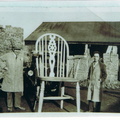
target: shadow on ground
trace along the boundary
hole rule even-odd
[[[99,113],[119,113],[120,111],[120,90],[111,90],[105,89],[103,92],[102,102],[101,107],[101,112]],[[74,100],[65,100],[64,103],[64,109],[60,109],[60,101],[44,101],[43,108],[42,112],[63,112],[77,112],[76,103],[76,99]],[[13,112],[25,112],[30,113],[28,112],[36,113],[38,110],[38,101],[36,105],[35,111],[33,110],[34,100],[35,102],[35,97],[33,93],[31,93],[31,95],[29,90],[29,94],[25,96],[22,97],[22,107],[23,105],[26,109],[27,110],[23,111],[13,109]],[[87,111],[88,111],[87,93],[87,88],[81,87],[80,93],[81,99],[81,112],[84,113]],[[6,93],[1,91],[0,92],[0,112],[3,113],[8,113],[7,109],[6,100]],[[72,87],[67,87],[66,89],[66,93],[72,95],[74,98],[76,91],[74,86]]]

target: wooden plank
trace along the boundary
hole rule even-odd
[[[62,73],[61,69],[62,71],[62,62],[63,52],[62,54],[63,50],[62,52],[63,46],[63,41],[61,41],[61,50],[60,63],[60,77],[62,77],[61,71]]]
[[[117,46],[113,46],[112,54],[113,52],[113,54],[117,54],[118,50]]]
[[[58,38],[58,42],[57,55],[57,78],[59,74],[59,67],[60,69],[59,63],[60,59],[59,61],[59,53],[60,55],[59,51],[60,53],[59,49],[60,51],[59,45],[60,47],[59,42],[60,42],[60,38]]]
[[[47,97],[42,98],[45,100],[59,100],[72,99],[72,100],[75,99],[71,96],[66,95],[62,97],[60,96],[55,96],[51,97],[53,96]]]
[[[112,52],[112,47],[114,46],[108,46],[106,53],[109,54]]]
[[[84,55],[76,55],[74,56],[68,56],[68,58],[66,59],[70,60],[79,59],[87,57]]]
[[[45,54],[45,76],[47,76],[47,46],[48,48],[47,41],[47,36],[45,36],[45,50],[44,48]]]

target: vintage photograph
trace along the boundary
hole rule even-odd
[[[75,113],[79,114],[108,113],[120,113],[120,19],[118,15],[120,11],[119,8],[110,10],[110,8],[102,7],[95,8],[90,4],[84,7],[78,7],[80,4],[76,7],[76,3],[65,4],[62,8],[62,1],[59,5],[49,4],[49,7],[45,2],[21,3],[8,4],[1,2],[4,7],[0,7],[0,114],[7,113],[13,114],[16,113],[24,113],[28,114],[39,113],[39,115],[42,113]]]

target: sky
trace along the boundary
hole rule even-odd
[[[120,21],[120,2],[112,2],[108,4],[107,2],[104,2],[104,4],[100,2],[96,3],[94,2],[90,2],[86,4],[86,2],[62,2],[39,2],[32,1],[28,2],[0,2],[0,25],[3,25],[4,28],[6,25],[10,25],[13,27],[20,27],[24,29],[24,39],[28,36],[43,22],[68,22],[72,21],[76,22],[85,21]]]

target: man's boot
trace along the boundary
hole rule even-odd
[[[100,112],[101,104],[101,102],[95,102],[95,107],[94,112]]]
[[[89,112],[94,112],[94,103],[91,101],[89,101]]]

